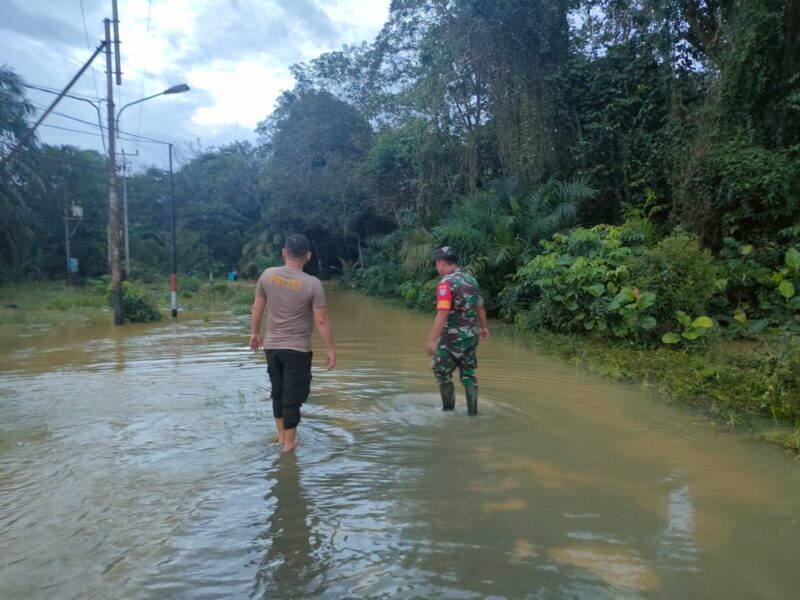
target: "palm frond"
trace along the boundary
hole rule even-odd
[[[432,233],[421,227],[414,229],[403,243],[400,250],[400,256],[404,269],[411,274],[418,273],[429,267],[432,263],[432,256],[436,245],[436,241]]]

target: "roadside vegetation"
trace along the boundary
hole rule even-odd
[[[0,327],[6,335],[15,335],[30,328],[51,327],[72,323],[81,323],[105,314],[110,314],[111,306],[109,278],[103,277],[98,279],[81,281],[73,285],[67,285],[62,281],[33,281],[9,283],[0,285]],[[212,282],[194,277],[188,277],[180,281],[179,306],[180,312],[188,312],[206,317],[213,313],[228,312],[235,314],[248,314],[252,305],[253,281],[220,281]],[[169,283],[165,277],[145,283],[140,281],[124,282],[124,303],[123,310],[126,322],[137,323],[157,322],[168,318],[170,311]]]

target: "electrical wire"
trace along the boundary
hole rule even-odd
[[[108,128],[101,124],[95,123],[69,115],[56,111],[51,111],[50,114],[55,115],[78,122],[98,128],[104,131]],[[46,108],[34,102],[30,103],[41,110]]]
[[[52,157],[43,155],[43,154],[26,150],[19,150],[20,154],[24,154],[40,160],[44,160],[50,162],[66,164],[77,167],[104,172],[106,172],[107,168],[90,165],[67,160],[65,159]]]
[[[28,83],[21,83],[22,87],[30,88],[56,95],[59,95],[62,91],[44,86]],[[72,92],[64,96],[98,103],[106,100],[103,98],[98,98],[84,95]]]
[[[39,126],[55,129],[88,135],[99,137],[103,137],[102,133],[84,131],[65,127],[56,125],[43,123]]]
[[[83,0],[80,0],[80,5],[87,47],[91,52],[91,45],[89,39],[85,13],[83,2]],[[92,75],[96,94],[100,95],[99,94],[97,81],[95,71],[94,65],[92,65]]]
[[[171,142],[148,137],[121,130],[118,130],[118,139],[122,141],[155,143],[165,145],[171,144]],[[107,127],[69,115],[52,110],[52,114],[93,127],[100,129],[103,132],[107,132]],[[101,137],[102,133],[80,131],[50,124],[41,124],[43,126],[71,131],[78,133],[85,133]],[[36,103],[31,103],[36,107],[41,109],[43,106]]]
[[[151,18],[152,0],[148,0],[148,8],[146,32],[146,39],[149,45],[150,39],[150,28]],[[145,98],[145,85],[148,74],[145,62],[145,67],[143,68],[141,94],[141,98]],[[138,121],[137,134],[141,134],[142,121],[143,117],[143,108],[140,104],[138,112],[139,117]],[[135,149],[138,150],[138,144]]]

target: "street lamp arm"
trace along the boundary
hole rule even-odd
[[[151,99],[163,95],[182,93],[190,90],[188,85],[184,83],[173,86],[161,92],[133,101],[122,106],[117,113],[115,126],[118,138],[119,135],[119,123],[122,112],[128,107]]]
[[[119,122],[122,112],[128,107],[145,101],[159,96],[164,94],[164,91],[156,94],[146,97],[140,99],[129,103],[121,107],[117,113],[115,127],[118,137],[119,135]]]

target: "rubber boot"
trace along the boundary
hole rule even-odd
[[[442,411],[453,411],[455,407],[455,392],[454,385],[451,381],[450,383],[440,384],[439,386],[442,399]]]
[[[466,398],[468,413],[468,415],[472,416],[477,415],[478,391],[477,385],[472,386],[465,386]]]

